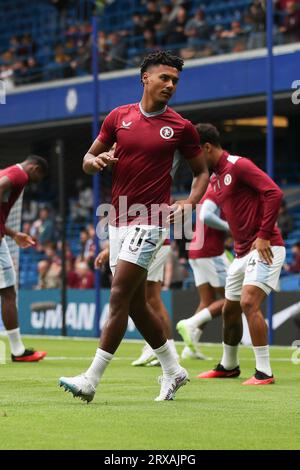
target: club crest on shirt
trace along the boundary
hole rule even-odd
[[[173,137],[174,133],[174,131],[171,127],[165,126],[160,129],[160,136],[165,139],[169,139]]]
[[[226,174],[224,177],[224,184],[227,186],[231,184],[232,180],[232,176],[230,174]]]

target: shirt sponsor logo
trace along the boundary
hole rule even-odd
[[[174,134],[174,131],[171,127],[165,126],[160,129],[160,136],[164,139],[168,139],[172,138]]]
[[[122,128],[124,128],[129,129],[132,123],[132,121],[131,121],[127,123],[123,120],[122,123]]]
[[[226,174],[224,178],[224,184],[227,186],[231,184],[232,180],[232,176],[230,174]]]

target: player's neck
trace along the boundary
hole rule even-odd
[[[150,98],[143,96],[140,102],[140,106],[145,113],[155,113],[164,112],[166,108],[166,105],[162,105],[162,103],[155,102]]]
[[[215,167],[218,165],[223,154],[224,150],[220,147],[221,148],[216,148],[213,154],[212,159],[212,166]]]
[[[26,163],[22,162],[23,163],[19,163],[18,165],[25,173],[29,173],[26,171]]]

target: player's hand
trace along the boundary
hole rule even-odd
[[[95,259],[94,264],[95,269],[99,269],[102,266],[108,261],[109,257],[109,248],[106,248],[100,252]]]
[[[111,166],[117,163],[118,159],[114,157],[114,151],[112,150],[108,152],[104,152],[95,157],[92,164],[94,169],[98,171],[103,171],[107,166]]]
[[[188,200],[179,200],[181,201],[177,201],[169,207],[171,211],[166,221],[173,224],[179,221],[182,221],[183,217],[185,217],[191,213],[192,211],[192,207]]]
[[[269,240],[261,239],[262,238],[257,238],[253,243],[251,249],[251,251],[255,249],[258,251],[261,260],[265,262],[270,265],[273,263],[273,259],[274,255],[271,249],[270,242]]]
[[[14,239],[18,246],[19,246],[22,248],[28,248],[36,245],[36,243],[34,239],[29,235],[25,233],[19,232],[18,231],[14,237]]]

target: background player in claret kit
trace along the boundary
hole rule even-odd
[[[189,247],[189,262],[193,270],[195,280],[195,284],[198,290],[200,301],[195,313],[192,317],[179,321],[176,327],[185,342],[185,348],[183,349],[181,357],[185,359],[189,358],[206,359],[199,349],[198,343],[206,324],[213,319],[221,315],[223,306],[225,301],[225,288],[226,277],[232,255],[224,251],[225,234],[229,231],[229,226],[222,216],[220,209],[217,204],[215,195],[210,191],[211,187],[209,184],[208,191],[201,200],[201,206],[199,214],[199,218],[196,222],[194,235]]]
[[[168,342],[173,352],[177,359],[179,358],[173,336],[171,320],[161,297],[162,284],[164,275],[164,269],[167,258],[171,249],[169,240],[166,240],[157,253],[149,268],[147,276],[147,282],[146,293],[147,301],[155,314],[161,319]],[[147,342],[143,348],[140,356],[132,362],[132,366],[155,366],[160,364],[153,350]],[[109,259],[109,249],[108,247],[101,251],[95,260],[95,268],[97,269]]]
[[[35,362],[45,358],[46,352],[40,351],[35,351],[32,349],[26,349],[22,341],[18,321],[18,314],[16,302],[16,293],[15,289],[16,279],[12,258],[11,258],[5,238],[6,235],[14,239],[17,244],[22,248],[26,248],[35,245],[35,241],[28,235],[24,233],[14,231],[5,224],[11,209],[27,184],[39,182],[46,176],[48,169],[47,161],[41,157],[33,155],[21,163],[6,168],[0,171],[0,287],[2,319],[6,330],[10,346],[12,362]]]
[[[203,155],[208,165],[214,172],[211,181],[212,188],[207,195],[212,194],[215,198],[229,224],[230,230],[234,239],[234,246],[236,257],[229,269],[225,289],[225,303],[223,309],[223,355],[221,361],[214,370],[200,374],[198,378],[215,378],[234,377],[240,374],[238,355],[238,346],[242,337],[242,310],[246,315],[256,361],[256,370],[254,376],[244,382],[244,385],[264,385],[273,383],[274,379],[271,368],[267,335],[267,326],[261,311],[261,304],[269,293],[277,288],[280,273],[285,257],[284,243],[276,223],[282,197],[282,192],[272,179],[247,158],[231,155],[221,148],[219,131],[210,124],[200,124],[196,126],[201,138]]]
[[[141,65],[141,79],[144,89],[141,102],[122,106],[113,110],[104,121],[99,135],[84,158],[83,168],[86,173],[93,174],[103,169],[108,164],[113,164],[112,204],[116,212],[116,217],[110,226],[110,264],[114,275],[111,292],[109,318],[101,333],[100,346],[90,367],[84,374],[74,377],[61,377],[60,385],[88,402],[93,399],[97,385],[120,343],[126,330],[129,312],[140,332],[153,349],[161,364],[163,372],[160,394],[155,400],[160,401],[173,399],[178,388],[188,381],[187,371],[179,365],[167,340],[161,323],[146,302],[146,282],[148,269],[155,255],[167,236],[167,231],[162,221],[152,225],[153,219],[153,206],[168,205],[170,200],[170,189],[176,162],[174,158],[175,151],[179,150],[189,163],[194,175],[190,196],[185,201],[178,201],[168,219],[171,223],[181,214],[185,205],[190,203],[194,208],[205,192],[208,182],[208,172],[201,155],[199,136],[192,124],[166,105],[175,92],[183,64],[183,60],[167,52],[159,52],[148,54]],[[119,212],[120,196],[127,196],[127,208],[133,205],[143,205],[148,215],[138,219],[131,214]],[[99,156],[104,152],[108,152],[115,142],[117,143],[115,155]]]

